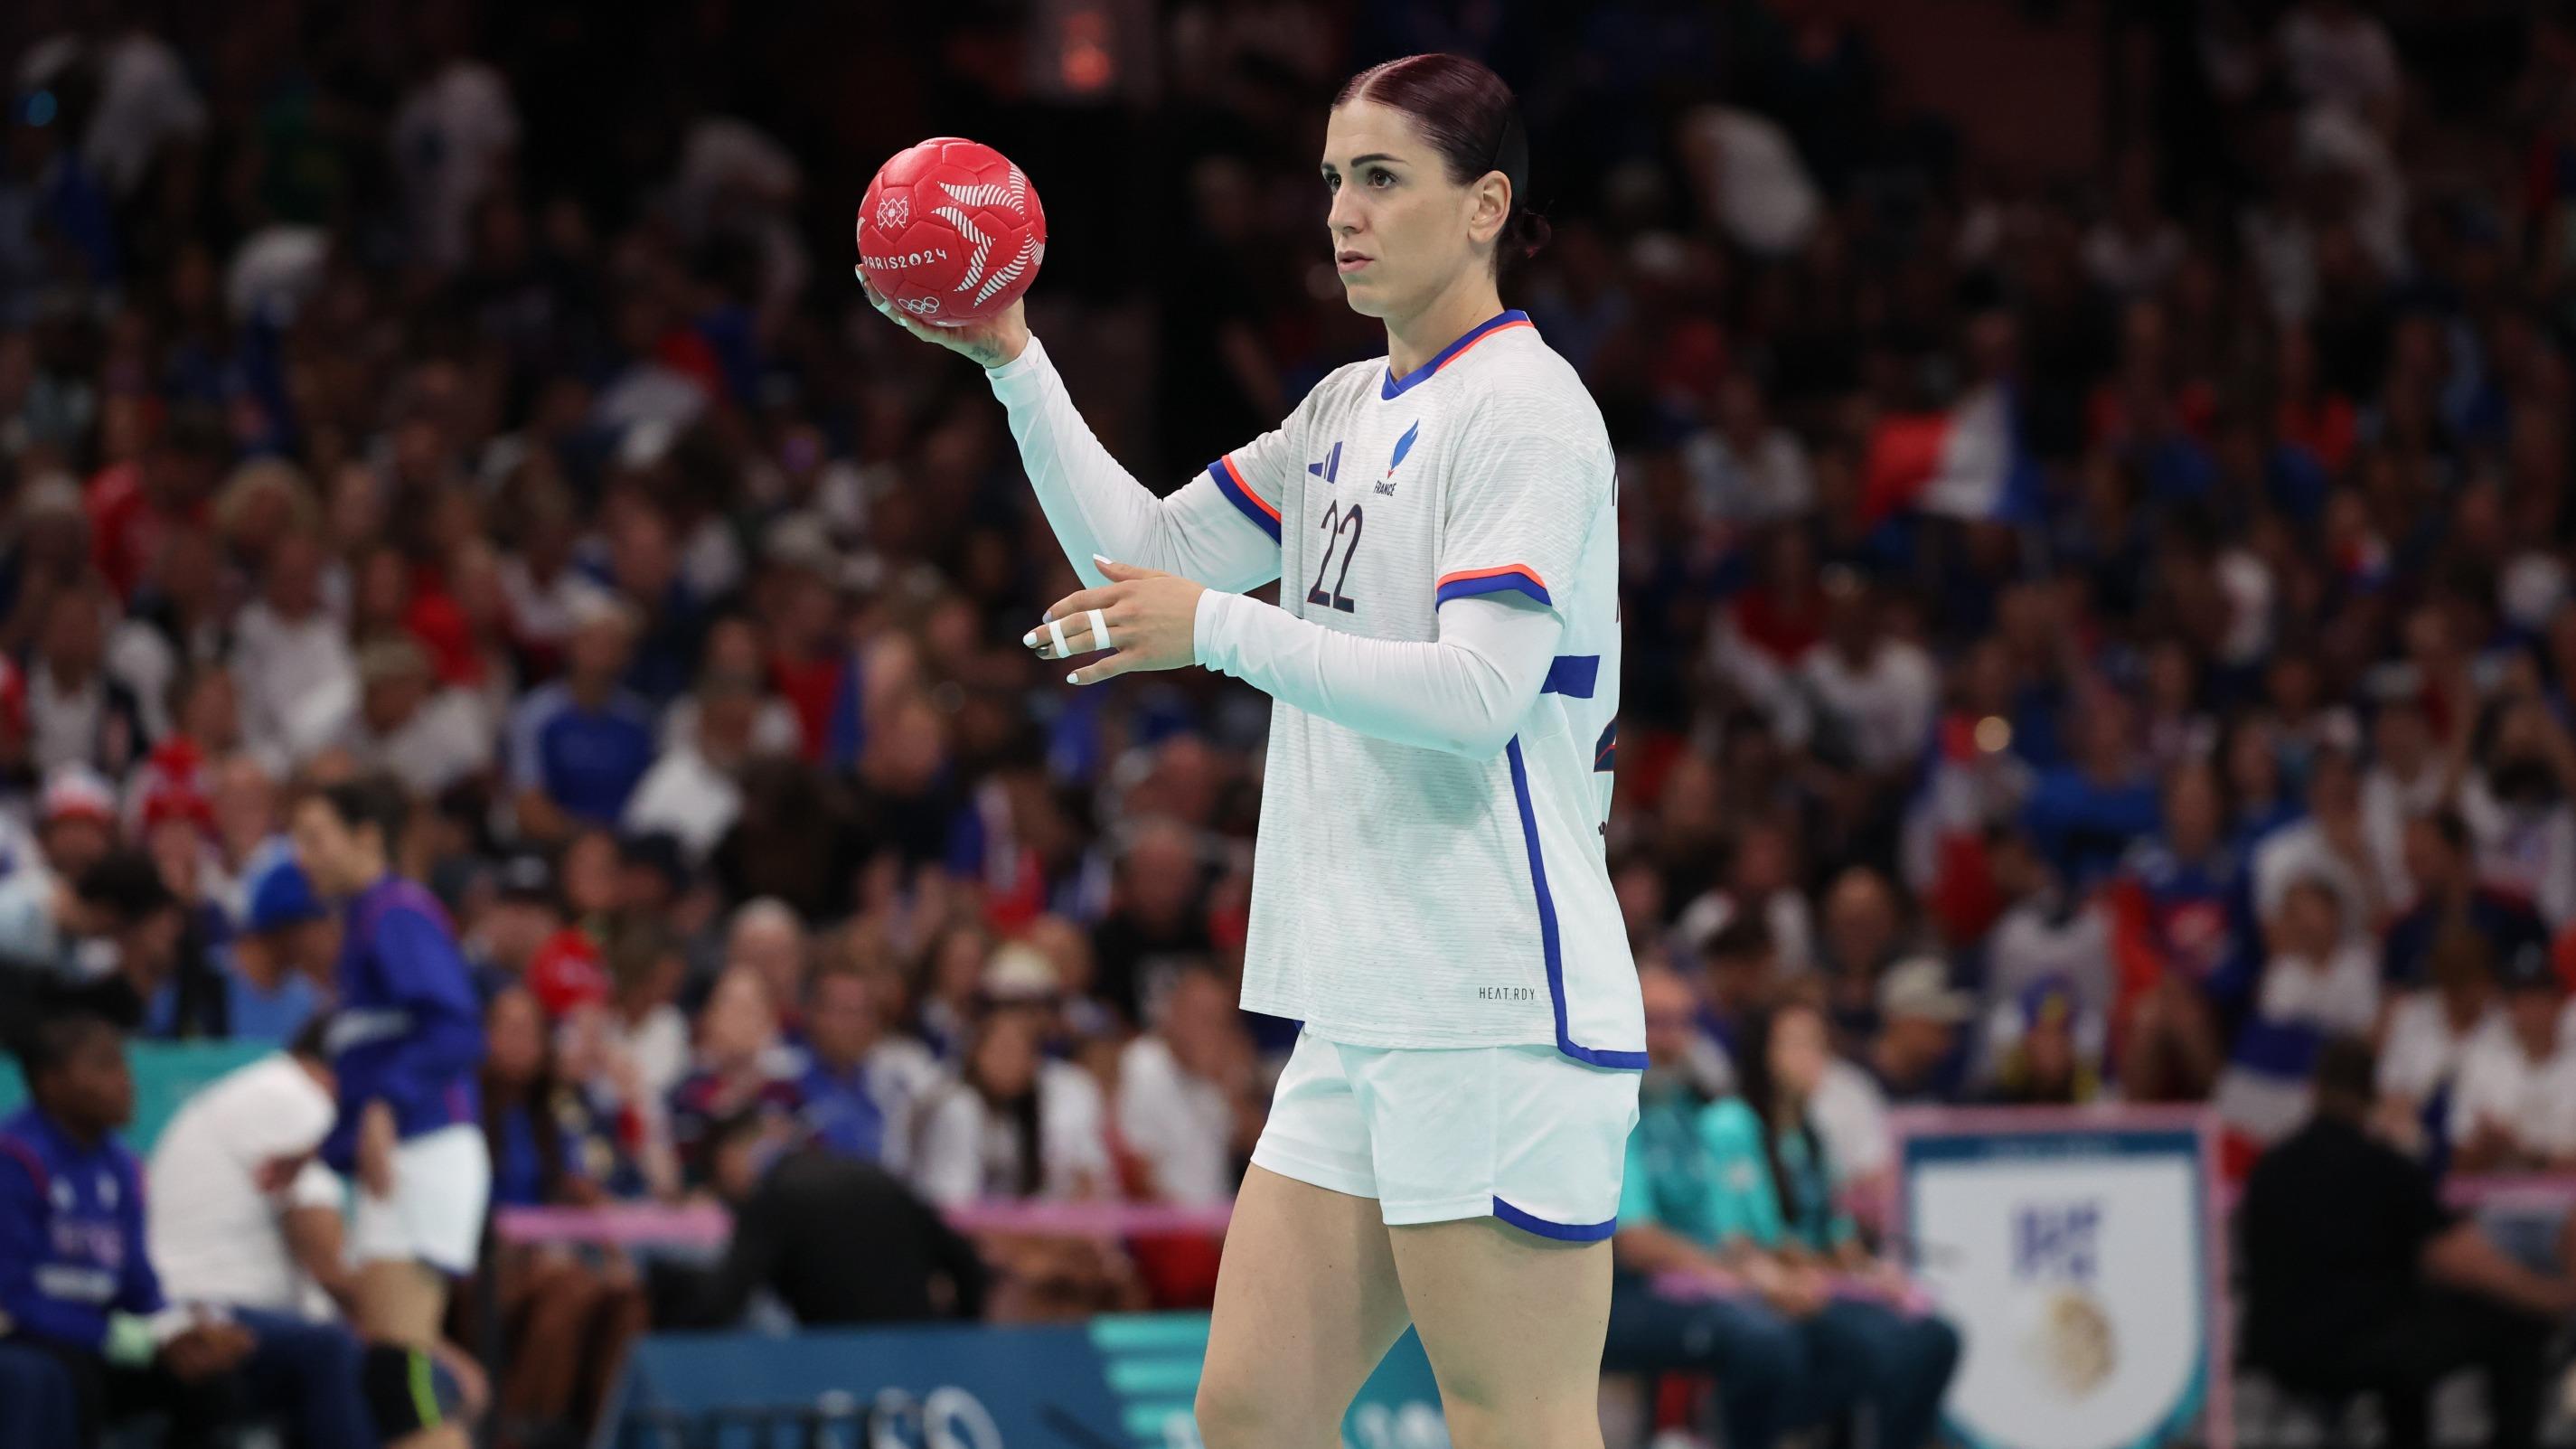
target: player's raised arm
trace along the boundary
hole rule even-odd
[[[1027,329],[1022,305],[1016,303],[987,323],[937,328],[900,313],[869,287],[869,302],[907,331],[978,362],[1008,413],[1010,428],[1039,502],[1076,572],[1091,586],[1109,582],[1091,560],[1101,554],[1238,592],[1275,579],[1280,568],[1275,484],[1264,497],[1243,474],[1247,461],[1285,450],[1275,431],[1213,467],[1234,469],[1221,485],[1212,468],[1168,498],[1157,498],[1114,458],[1081,418],[1043,346]]]

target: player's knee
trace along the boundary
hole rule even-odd
[[[1239,1449],[1299,1442],[1312,1442],[1312,1435],[1299,1441],[1300,1421],[1311,1415],[1311,1406],[1291,1403],[1287,1396],[1265,1387],[1255,1375],[1221,1370],[1212,1365],[1202,1374],[1193,1408],[1201,1439],[1208,1449]]]

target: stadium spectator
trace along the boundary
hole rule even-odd
[[[79,765],[119,778],[148,750],[152,738],[145,733],[142,705],[131,690],[105,670],[105,629],[113,604],[92,586],[78,585],[54,594],[42,607],[33,657],[27,667],[24,706],[33,765],[42,772]]]
[[[2490,1444],[2534,1444],[2538,1432],[2543,1350],[2552,1319],[2576,1307],[2576,1283],[2517,1265],[2470,1223],[2445,1210],[2425,1169],[2367,1134],[2375,1064],[2366,1044],[2338,1038],[2316,1054],[2313,1118],[2263,1156],[2248,1181],[2242,1213],[2247,1256],[2246,1351],[2248,1360],[2295,1389],[2345,1398],[2376,1393],[2387,1443],[2402,1449],[2429,1445],[2431,1390],[2457,1367],[2479,1366],[2487,1379]]]
[[[505,1427],[514,1435],[536,1438],[559,1433],[568,1425],[586,1432],[603,1400],[627,1341],[643,1330],[647,1303],[632,1267],[614,1250],[597,1262],[577,1250],[548,1246],[509,1246],[497,1256],[488,1290],[496,1296],[506,1339],[494,1403]],[[485,1012],[489,1045],[481,1076],[482,1130],[492,1164],[492,1201],[496,1208],[581,1204],[642,1193],[644,1176],[610,1112],[579,1081],[559,1072],[546,1021],[532,993],[509,987],[493,998]]]
[[[616,923],[603,954],[611,998],[601,1027],[604,1046],[631,1063],[639,1105],[657,1114],[690,1065],[690,1027],[676,1000],[686,969],[681,940],[652,918],[626,917]]]
[[[1867,1406],[1879,1441],[1892,1446],[1928,1444],[1959,1352],[1959,1333],[1938,1317],[1912,1316],[1885,1301],[1898,1282],[1893,1272],[1865,1252],[1854,1223],[1837,1204],[1833,1166],[1809,1112],[1830,1060],[1822,1013],[1792,1000],[1748,1023],[1739,1095],[1711,1107],[1699,1124],[1699,1137],[1712,1156],[1710,1222],[1720,1252],[1769,1256],[1810,1310],[1793,1316],[1814,1379],[1813,1400],[1839,1413]],[[1874,1286],[1873,1296],[1827,1292],[1817,1274],[1852,1273]]]
[[[679,838],[692,861],[703,862],[741,813],[741,789],[734,776],[751,754],[763,699],[756,678],[747,675],[710,673],[698,680],[694,696],[697,708],[685,737],[672,719],[662,751],[639,782],[623,813],[623,827],[633,832],[666,831]]]
[[[336,1323],[355,1302],[355,1279],[343,1252],[342,1181],[314,1156],[334,1117],[334,1087],[317,1022],[280,1049],[227,1073],[190,1098],[163,1129],[146,1166],[147,1240],[166,1297],[182,1303],[210,1304],[320,1323]],[[383,1398],[390,1391],[407,1400],[412,1380],[411,1350],[392,1345],[365,1345],[363,1374],[380,1439],[399,1439],[418,1412]],[[427,1366],[436,1401],[467,1424],[479,1420],[486,1397],[481,1370],[452,1343],[441,1342]]]
[[[1866,866],[1852,866],[1835,878],[1826,893],[1822,910],[1819,957],[1837,1037],[1848,1042],[1866,1040],[1872,1032],[1880,977],[1903,954],[1905,925],[1900,903],[1887,878]]]
[[[735,1230],[722,1264],[711,1271],[656,1264],[652,1293],[655,1323],[675,1328],[728,1326],[739,1320],[756,1292],[773,1292],[800,1324],[821,1326],[979,1317],[985,1310],[990,1274],[977,1249],[899,1179],[875,1164],[820,1147],[784,1148],[756,1113],[742,1113],[717,1124],[710,1132],[716,1191],[735,1208]]]
[[[904,1173],[908,1166],[922,1111],[940,1087],[938,1066],[921,1043],[887,1031],[877,984],[855,970],[837,967],[816,972],[807,985],[805,1020],[806,1068],[798,1086],[802,1097],[801,1123],[814,1144]]]
[[[441,686],[428,653],[409,635],[388,634],[367,643],[356,655],[354,670],[358,685],[356,708],[327,739],[328,745],[346,751],[360,771],[392,773],[416,796],[434,798],[485,773],[491,763],[493,731],[476,696],[460,688]]]
[[[1937,957],[1921,956],[1898,962],[1881,981],[1878,1002],[1878,1031],[1859,1059],[1890,1105],[1916,1105],[1956,1099],[1961,1093],[1966,1041],[1964,1029],[1974,1024],[1975,999],[1951,986],[1948,963]]]
[[[2015,1009],[2016,1020],[1996,1057],[1994,1077],[1987,1090],[1988,1099],[1999,1104],[2065,1106],[2094,1101],[2103,1095],[2100,1022],[2084,1023],[2077,994],[2062,981],[2041,981],[2025,990]]]
[[[747,1112],[758,1116],[782,1145],[796,1138],[795,1121],[803,1106],[797,1080],[801,1064],[783,1043],[765,977],[750,966],[729,968],[717,981],[699,1018],[693,1069],[670,1092],[667,1117],[682,1173],[692,1189],[709,1185],[714,1168],[712,1130],[721,1121]]]
[[[260,594],[243,609],[235,633],[232,670],[240,682],[245,736],[264,758],[285,764],[300,763],[321,747],[327,732],[355,706],[358,690],[353,649],[343,619],[331,609],[324,595],[325,550],[320,538],[295,530],[269,544],[262,565]]]
[[[1120,1054],[1114,1116],[1119,1140],[1139,1166],[1136,1196],[1149,1200],[1205,1207],[1230,1202],[1264,1114],[1256,1092],[1253,1051],[1230,1000],[1229,983],[1204,967],[1185,969],[1173,979],[1152,1030],[1131,1040]]]
[[[1132,1025],[1144,1023],[1173,976],[1192,960],[1205,959],[1214,949],[1205,918],[1204,880],[1196,832],[1175,819],[1150,818],[1139,822],[1119,858],[1115,901],[1093,929],[1098,993]]]
[[[781,1023],[791,1026],[805,999],[811,951],[804,920],[792,906],[774,898],[762,897],[744,904],[731,916],[724,947],[724,966],[727,971],[744,970],[759,978]]]
[[[341,1181],[314,1157],[335,1116],[334,1085],[317,1028],[308,1028],[294,1043],[226,1074],[189,1099],[161,1133],[147,1165],[147,1224],[151,1253],[165,1292],[184,1302],[216,1303],[316,1318],[332,1317],[354,1297],[353,1276],[339,1256]]]
[[[2230,1137],[2232,1171],[2241,1171],[2251,1156],[2293,1134],[2311,1111],[2309,1086],[2319,1047],[2332,1036],[2372,1032],[2378,1021],[2378,977],[2366,947],[2344,935],[2348,918],[2331,875],[2299,877],[2283,886],[2267,932],[2270,954],[2257,987],[2252,1010],[2238,1031],[2212,1098]]]
[[[505,985],[523,979],[539,949],[564,926],[553,866],[541,855],[526,852],[502,861],[495,872],[493,898],[473,920],[463,944],[474,971],[478,994],[487,1000]]]
[[[106,781],[86,766],[72,765],[48,773],[39,799],[36,839],[42,858],[22,863],[14,875],[34,877],[49,872],[60,880],[74,881],[118,844],[119,824],[114,795]]]
[[[1978,1046],[1979,1072],[1990,1076],[1998,1043],[1991,1028],[1998,1022],[2010,1023],[2024,993],[2041,982],[2058,982],[2073,990],[2085,1015],[2096,1022],[2109,1019],[2117,994],[2113,955],[2116,906],[2111,896],[2076,887],[2020,833],[2003,833],[1990,846],[1991,873],[2001,898],[2011,903],[1995,923],[1986,945],[1980,1017],[1988,1028]]]
[[[1737,1243],[1724,1257],[1728,1235],[1704,1127],[1715,1107],[1691,1073],[1697,1007],[1688,984],[1669,970],[1649,966],[1641,972],[1650,1063],[1641,1086],[1640,1122],[1629,1142],[1613,1249],[1616,1269],[1602,1369],[1609,1373],[1714,1372],[1726,1445],[1760,1449],[1775,1443],[1810,1411],[1814,1369],[1798,1322],[1822,1309],[1818,1282]],[[1661,1289],[1662,1278],[1698,1279],[1702,1292],[1685,1297],[1679,1283]]]
[[[1116,1183],[1104,1133],[1107,1126],[1100,1088],[1083,1069],[1042,1055],[1043,1012],[1008,1001],[988,1009],[979,1020],[965,1050],[960,1077],[926,1112],[914,1176],[925,1196],[944,1207],[985,1200],[1081,1200],[1113,1197]]]
[[[1733,918],[1697,941],[1694,953],[1700,964],[1696,1034],[1688,1058],[1692,1078],[1705,1091],[1715,1094],[1731,1089],[1734,1078],[1733,1059],[1741,1049],[1741,1023],[1780,987],[1782,975],[1775,940],[1764,921],[1756,917]]]
[[[2473,1048],[2509,1029],[2489,937],[2455,924],[2430,943],[2429,987],[2399,994],[2389,1007],[2378,1068],[2382,1128],[2392,1142],[2436,1163],[2450,1142],[2449,1127],[2459,1075]]]
[[[595,591],[574,596],[564,678],[529,694],[510,720],[509,772],[522,835],[537,841],[562,840],[578,823],[615,824],[655,757],[651,705],[622,684],[632,657],[639,625],[634,609],[618,597]]]
[[[323,1009],[340,943],[340,926],[321,903],[289,849],[272,848],[243,881],[247,909],[237,924],[226,922],[232,933],[209,951],[221,993],[207,1014],[206,1035],[283,1046]],[[157,992],[147,1016],[146,1030],[153,1036],[176,1036],[180,1004],[175,984]]]
[[[2504,964],[2504,1030],[2480,1035],[2462,1047],[2448,1123],[2454,1165],[2461,1170],[2566,1170],[2576,1163],[2576,1045],[2565,1037],[2566,986],[2539,954],[2525,951]]]
[[[169,891],[155,862],[138,853],[118,849],[90,865],[75,882],[60,882],[40,873],[0,885],[0,1031],[13,1045],[51,1009],[76,1008],[104,1017],[125,1031],[142,1024],[149,1004],[178,968],[177,955],[186,924],[178,899]]]
[[[165,1295],[147,1242],[143,1170],[114,1134],[133,1114],[134,1085],[118,1029],[103,1018],[71,1011],[38,1026],[20,1057],[29,1082],[31,1105],[0,1124],[0,1309],[10,1321],[0,1352],[26,1367],[30,1353],[47,1358],[71,1386],[82,1430],[75,1439],[30,1449],[79,1449],[107,1422],[155,1410],[168,1411],[178,1444],[202,1444],[238,1413],[237,1404],[283,1414],[300,1437],[313,1444],[369,1443],[374,1437],[362,1391],[359,1342],[336,1325],[308,1323],[288,1314],[174,1305]]]
[[[2525,951],[2547,952],[2547,929],[2525,903],[2480,886],[2467,825],[2455,810],[2441,809],[2408,821],[2403,832],[2405,869],[2416,891],[2415,904],[2391,923],[2383,936],[2382,981],[2393,991],[2427,986],[2436,943],[2443,935],[2465,929],[2488,941],[2494,961],[2506,962]]]

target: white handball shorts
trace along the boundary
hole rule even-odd
[[[1327,1190],[1378,1200],[1385,1224],[1399,1226],[1490,1216],[1536,1235],[1575,1243],[1605,1239],[1615,1228],[1627,1140],[1638,1119],[1639,1072],[1587,1066],[1546,1045],[1390,1050],[1344,1045],[1302,1032],[1276,1086],[1268,1121],[1251,1157],[1256,1166]]]
[[[360,1185],[354,1195],[350,1251],[355,1262],[419,1261],[452,1276],[468,1276],[476,1266],[490,1191],[491,1168],[483,1133],[472,1124],[454,1124],[402,1142],[395,1153],[393,1192],[389,1198],[375,1198]]]

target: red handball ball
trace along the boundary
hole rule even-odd
[[[1020,168],[989,146],[956,137],[934,137],[895,155],[880,168],[866,190],[857,218],[856,235],[862,273],[878,294],[922,323],[956,327],[984,321],[1004,311],[1028,289],[1042,261],[1046,242],[1045,218],[1037,195]]]

